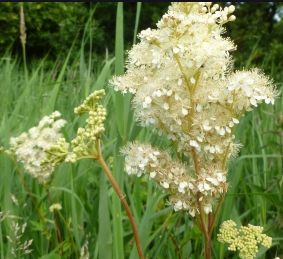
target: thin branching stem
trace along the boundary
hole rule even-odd
[[[205,242],[205,258],[207,259],[211,259],[211,231],[213,231],[210,228],[209,218],[207,224],[206,225],[206,220],[202,206],[201,202],[197,194],[197,202],[199,213],[200,229],[202,232],[204,236]],[[194,148],[193,148],[191,154],[192,152],[192,156],[194,164],[196,175],[198,175],[200,171],[200,167],[198,158]]]
[[[217,205],[214,215],[212,217],[211,221],[209,225],[209,235],[211,236],[215,223],[218,213],[223,203],[224,199],[224,195],[222,195],[218,204]]]
[[[97,149],[97,160],[101,166],[104,172],[108,178],[119,199],[125,210],[131,225],[133,232],[134,237],[136,244],[137,249],[139,256],[140,259],[144,259],[145,258],[143,254],[141,243],[138,232],[138,230],[134,217],[128,204],[125,195],[120,188],[112,173],[104,159],[101,150],[100,142],[98,140]]]

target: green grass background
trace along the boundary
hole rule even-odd
[[[45,69],[45,60],[27,65],[27,74],[17,59],[7,54],[0,58],[0,144],[7,147],[9,138],[17,135],[35,125],[44,116],[58,109],[69,122],[63,133],[69,141],[75,134],[76,130],[83,121],[74,116],[73,109],[93,90],[105,88],[107,92],[105,103],[108,112],[106,130],[103,141],[103,152],[112,169],[113,173],[126,195],[138,223],[143,248],[147,257],[152,259],[201,258],[202,248],[202,240],[201,233],[188,215],[182,212],[174,213],[166,204],[166,195],[152,183],[140,178],[128,177],[123,170],[123,159],[118,150],[129,141],[137,139],[165,148],[170,148],[169,142],[157,136],[148,129],[141,128],[134,120],[130,102],[132,97],[115,92],[108,85],[108,80],[115,74],[123,74],[125,53],[123,38],[123,4],[117,4],[115,56],[105,55],[105,59],[95,64],[91,58],[85,55],[85,45],[91,46],[91,20],[86,24],[84,36],[81,40],[81,50],[75,54],[71,48],[68,55],[54,63],[53,69]],[[18,223],[27,223],[27,227],[21,241],[33,239],[33,252],[30,256],[17,255],[17,258],[39,258],[43,259],[64,258],[80,258],[80,249],[88,239],[90,258],[111,259],[138,258],[130,226],[119,201],[98,165],[93,161],[87,160],[78,162],[74,165],[64,164],[57,168],[49,192],[24,172],[22,168],[3,153],[0,157],[0,211],[16,215]],[[273,237],[273,246],[267,253],[261,248],[258,258],[283,258],[283,126],[283,101],[281,93],[274,106],[263,105],[243,118],[237,130],[237,140],[243,144],[240,155],[230,163],[229,180],[230,185],[218,221],[217,230],[221,222],[230,218],[241,224],[251,224],[263,226],[267,234]],[[0,258],[14,258],[11,254],[13,244],[7,240],[6,236],[15,233],[11,223],[16,219],[9,218],[2,221],[0,225]],[[275,66],[267,52],[266,57],[260,68],[268,71],[274,79],[278,89],[282,89],[283,69]],[[213,258],[239,258],[217,242],[214,233],[213,250]],[[136,41],[141,6],[138,4],[132,42]],[[54,216],[48,209],[51,203],[62,203],[62,210]],[[242,66],[248,68],[253,66],[253,51]],[[54,218],[55,216],[61,233],[61,239],[56,237]],[[17,197],[18,203],[13,202],[12,196]]]

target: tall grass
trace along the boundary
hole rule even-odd
[[[188,215],[180,213],[173,213],[171,208],[166,206],[166,196],[150,182],[126,176],[123,170],[123,158],[118,151],[124,144],[134,139],[151,143],[164,148],[170,148],[166,139],[158,137],[148,129],[144,129],[135,123],[130,105],[131,96],[118,94],[108,87],[108,81],[112,75],[123,73],[125,53],[123,39],[123,3],[117,4],[115,56],[107,56],[98,64],[85,54],[85,47],[92,37],[91,32],[91,18],[87,24],[80,52],[74,53],[72,48],[63,62],[59,60],[54,63],[53,69],[45,70],[45,59],[33,65],[28,63],[28,77],[16,58],[6,55],[0,59],[0,144],[7,146],[9,138],[19,134],[37,123],[42,116],[50,113],[54,110],[59,110],[70,123],[63,132],[68,140],[74,136],[76,128],[81,124],[81,120],[74,117],[73,110],[89,93],[96,89],[105,88],[107,92],[105,102],[108,112],[106,131],[103,143],[103,152],[128,200],[138,224],[142,243],[147,258],[157,259],[168,258],[200,258],[202,246],[201,234]],[[22,240],[33,239],[33,253],[29,256],[21,256],[17,258],[79,258],[80,249],[88,239],[90,258],[110,259],[137,258],[137,255],[130,227],[119,201],[98,166],[92,161],[81,161],[74,165],[64,164],[57,169],[49,191],[40,186],[9,158],[5,155],[0,155],[0,211],[7,212],[18,217],[17,222],[28,224]],[[274,239],[273,246],[266,255],[266,259],[283,255],[283,183],[282,164],[283,152],[282,123],[283,100],[281,95],[274,106],[263,105],[243,119],[237,130],[237,138],[243,145],[240,154],[230,165],[229,179],[230,185],[218,222],[231,218],[242,224],[250,223],[263,226]],[[16,219],[8,218],[2,221],[0,216],[0,258],[11,258],[12,243],[5,238],[15,232],[11,224]],[[262,68],[269,71],[281,89],[283,76],[282,69],[275,66],[267,56]],[[213,258],[238,258],[230,254],[224,246],[213,239]],[[51,203],[62,203],[62,210],[55,214],[50,213],[48,209]],[[138,4],[133,36],[135,40],[138,29],[139,15],[142,5]],[[245,65],[252,66],[252,54],[248,61]]]

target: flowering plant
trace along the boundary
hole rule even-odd
[[[77,115],[87,114],[86,122],[84,126],[78,128],[76,137],[69,144],[60,132],[61,128],[66,124],[66,120],[60,119],[61,115],[57,110],[50,115],[43,117],[37,126],[32,128],[18,136],[10,138],[10,149],[6,150],[0,146],[0,152],[4,151],[8,154],[14,156],[18,162],[22,163],[25,171],[34,177],[38,182],[46,187],[49,193],[48,183],[51,181],[56,166],[63,162],[67,162],[74,163],[79,160],[88,158],[98,161],[113,187],[125,210],[130,222],[133,232],[139,256],[142,259],[144,258],[137,227],[130,208],[123,193],[115,179],[102,154],[101,139],[105,130],[104,125],[106,117],[106,110],[100,102],[105,94],[104,88],[93,92],[84,100],[82,104],[75,108],[74,111]],[[54,203],[49,207],[49,211],[53,213],[58,210],[62,209],[61,203]]]
[[[231,5],[222,9],[219,5],[206,2],[196,3],[172,3],[168,11],[157,24],[157,29],[146,29],[139,34],[140,42],[134,46],[129,52],[126,74],[113,78],[111,83],[115,89],[124,93],[129,92],[133,94],[133,104],[137,120],[144,126],[151,127],[160,133],[166,135],[176,147],[176,152],[189,159],[189,163],[173,158],[165,151],[161,151],[148,145],[136,143],[132,143],[125,147],[122,152],[126,156],[125,163],[125,169],[127,173],[139,176],[145,174],[155,181],[169,193],[169,200],[175,211],[184,210],[194,217],[205,238],[205,258],[211,258],[211,238],[216,216],[228,187],[227,179],[228,163],[231,158],[237,154],[240,146],[235,140],[234,130],[240,119],[246,112],[250,111],[260,103],[273,104],[276,93],[272,81],[258,69],[253,69],[249,71],[233,71],[233,60],[230,53],[237,48],[230,39],[223,36],[225,30],[223,26],[227,22],[236,20],[233,14],[235,7]]]
[[[40,121],[37,126],[33,127],[26,132],[17,137],[12,137],[10,140],[10,148],[7,152],[14,155],[17,161],[22,163],[25,170],[42,184],[47,184],[50,180],[56,165],[60,162],[65,159],[64,152],[62,157],[61,152],[61,147],[67,149],[62,135],[60,132],[61,128],[66,124],[66,120],[60,119],[61,115],[57,110],[50,115],[43,117]]]
[[[130,143],[121,151],[125,156],[125,169],[129,175],[146,175],[160,185],[169,195],[169,202],[175,211],[185,211],[192,217],[203,234],[205,241],[205,259],[211,258],[211,240],[216,218],[228,188],[227,177],[229,160],[238,153],[240,144],[235,141],[235,127],[243,116],[261,103],[273,104],[277,94],[272,81],[258,69],[247,71],[233,71],[233,60],[230,53],[237,48],[230,39],[224,36],[224,24],[236,19],[233,13],[236,8],[232,5],[223,9],[217,4],[204,2],[200,3],[172,3],[168,11],[157,24],[157,29],[146,29],[139,34],[140,42],[129,51],[127,71],[124,75],[112,78],[111,83],[115,89],[124,93],[129,92],[133,94],[133,104],[137,120],[145,127],[149,127],[168,137],[178,156],[174,156],[165,150],[161,150],[148,144]],[[102,137],[105,130],[106,110],[100,102],[106,91],[98,90],[87,97],[83,103],[73,111],[78,115],[86,115],[85,124],[77,130],[75,137],[69,144],[60,132],[66,122],[57,111],[43,118],[37,126],[15,138],[11,138],[9,151],[0,146],[0,151],[14,156],[18,162],[22,163],[25,170],[47,188],[56,166],[62,162],[74,162],[87,158],[96,160],[103,169],[125,209],[132,228],[138,252],[140,258],[144,258],[136,224],[126,199],[110,170],[102,154]],[[238,251],[241,258],[251,259],[256,256],[259,243],[270,248],[272,239],[262,233],[263,228],[251,225],[238,228],[233,221],[229,220],[221,225],[218,241],[229,244],[228,250]],[[55,217],[62,208],[61,203],[56,202],[49,205],[49,210]],[[62,239],[58,228],[58,240]]]

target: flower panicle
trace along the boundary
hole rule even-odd
[[[200,199],[204,206],[204,210],[206,214],[212,211],[214,200],[220,197],[225,192],[227,188],[225,172],[212,168],[202,169],[198,175],[186,165],[177,160],[172,159],[168,153],[152,147],[150,145],[146,144],[131,143],[122,149],[122,152],[125,156],[125,171],[130,175],[137,175],[138,177],[145,175],[156,182],[165,190],[170,194],[170,203],[172,204],[175,211],[182,210],[188,211],[193,216],[199,213],[198,202]]]
[[[105,130],[104,123],[106,116],[106,109],[99,103],[105,94],[104,89],[95,91],[85,99],[83,103],[75,109],[75,113],[78,114],[87,113],[88,115],[85,126],[78,129],[76,137],[69,144],[60,132],[67,122],[62,119],[60,112],[56,111],[48,116],[44,116],[39,122],[37,126],[31,128],[17,137],[12,137],[10,140],[10,148],[7,150],[1,147],[0,152],[4,152],[15,157],[17,161],[22,163],[25,170],[42,184],[45,184],[49,182],[56,167],[63,162],[74,162],[82,158],[93,156],[96,151],[96,143]]]
[[[40,183],[44,184],[48,182],[53,172],[58,161],[56,157],[50,153],[54,148],[54,146],[59,148],[58,145],[61,145],[63,137],[60,131],[65,125],[66,121],[62,119],[60,112],[56,111],[48,116],[44,116],[40,121],[37,126],[30,128],[28,131],[21,134],[17,137],[12,137],[10,140],[10,149],[6,152],[15,156],[17,161],[22,163],[26,171],[32,176],[37,179]],[[52,160],[47,163],[45,163],[49,160]],[[60,148],[58,151],[62,151]],[[59,156],[62,156],[61,152]]]
[[[133,94],[132,101],[136,119],[142,126],[151,128],[164,135],[177,146],[177,152],[183,154],[195,169],[187,170],[186,177],[192,177],[196,191],[191,193],[196,196],[202,195],[201,202],[206,213],[211,212],[214,202],[227,191],[226,177],[228,169],[228,161],[236,155],[241,145],[235,141],[235,129],[243,115],[263,102],[267,104],[274,104],[277,93],[272,81],[258,69],[233,72],[233,59],[231,54],[236,48],[235,44],[228,38],[223,36],[225,23],[235,20],[234,12],[236,7],[232,6],[222,8],[217,4],[207,2],[195,3],[183,2],[174,2],[169,6],[168,11],[157,24],[157,28],[143,30],[139,35],[140,42],[134,45],[129,52],[126,73],[120,76],[115,76],[110,82],[114,89],[124,93],[129,92]],[[130,165],[125,169],[132,174],[141,174],[141,170],[136,166]],[[138,152],[144,160],[149,159],[150,151]],[[175,200],[176,208],[182,208],[182,200],[171,196]],[[163,172],[163,178],[167,179],[170,172]],[[129,152],[126,156],[133,157]],[[176,175],[176,182],[180,181]]]

